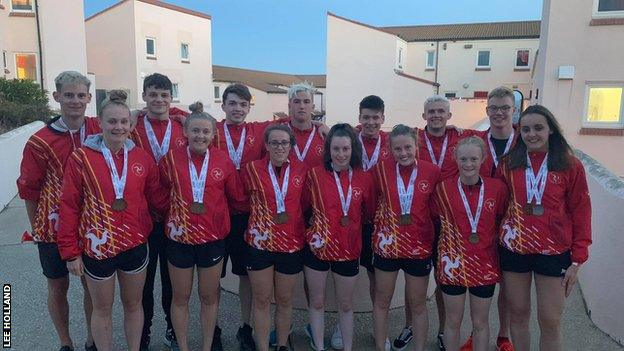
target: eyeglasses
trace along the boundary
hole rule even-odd
[[[510,111],[512,107],[508,105],[498,106],[491,105],[486,107],[486,110],[491,113],[500,112],[498,111],[505,113]]]
[[[271,141],[268,143],[270,147],[276,149],[280,147],[284,148],[285,149],[290,147],[291,145],[290,141],[284,141],[280,142],[276,141]]]

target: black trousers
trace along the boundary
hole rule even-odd
[[[161,303],[165,316],[168,329],[173,329],[171,319],[172,288],[168,268],[168,262],[166,256],[166,239],[164,235],[164,224],[160,222],[153,222],[154,226],[148,240],[149,250],[149,263],[147,269],[147,275],[144,287],[142,301],[144,315],[143,338],[150,335],[150,331],[154,312],[154,284],[158,259],[160,258],[161,298]]]

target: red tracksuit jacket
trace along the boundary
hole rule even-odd
[[[441,171],[441,180],[457,177],[458,173],[458,169],[454,154],[457,144],[462,139],[472,134],[466,132],[465,130],[461,135],[454,129],[446,129],[445,135],[440,137],[433,136],[426,132],[426,129],[418,129],[418,159],[433,163],[434,163],[430,155],[425,138],[425,132],[430,140],[436,161],[440,161],[443,146],[445,137],[448,137],[447,147],[441,167],[439,167]]]
[[[190,209],[193,202],[193,197],[187,148],[180,148],[169,151],[159,166],[161,183],[168,195],[167,208],[169,209],[166,221],[165,233],[170,239],[184,244],[197,245],[224,239],[230,231],[230,220],[228,204],[237,209],[245,209],[247,200],[238,173],[233,166],[226,153],[213,147],[208,149],[209,157],[203,201],[206,213],[200,214],[191,213]],[[194,154],[191,150],[191,157],[197,172],[201,172],[204,155]]]
[[[592,241],[591,236],[591,204],[585,171],[581,162],[575,156],[571,156],[571,164],[568,170],[561,171],[549,171],[542,201],[545,213],[541,216],[528,215],[523,212],[523,206],[527,203],[525,176],[525,169],[521,168],[510,170],[506,165],[500,164],[499,174],[507,184],[510,195],[510,202],[500,230],[500,239],[501,245],[514,252],[521,254],[539,254],[550,255],[561,254],[571,249],[572,262],[583,263],[588,259],[588,248]],[[529,152],[534,174],[536,174],[546,154],[538,152]]]
[[[130,136],[135,145],[146,151],[156,163],[156,160],[150,145],[145,128],[143,120],[147,117],[154,131],[154,133],[159,144],[162,143],[167,128],[168,120],[157,120],[149,119],[144,112],[137,117],[137,123],[135,128],[132,132]],[[170,117],[172,124],[170,143],[169,150],[179,148],[183,148],[187,146],[187,138],[184,136],[183,125],[179,118]],[[178,114],[182,112],[181,110],[172,108],[170,110],[170,114],[175,111],[180,111]]]
[[[305,228],[304,224],[302,199],[304,198],[305,187],[306,167],[302,162],[285,162],[276,176],[280,190],[287,166],[290,165],[289,180],[285,201],[285,209],[288,216],[286,223],[281,224],[277,222],[275,217],[277,211],[276,198],[268,168],[270,161],[268,155],[261,159],[247,163],[242,173],[243,182],[250,201],[250,213],[249,224],[245,236],[245,241],[252,247],[273,252],[290,253],[301,250],[304,245],[304,234]]]
[[[390,147],[389,135],[383,131],[380,131],[378,138],[381,138],[380,149],[378,158],[377,163],[386,160],[390,160],[393,158]],[[362,135],[363,150],[369,158],[370,159],[374,152],[378,139],[372,138]]]
[[[244,127],[246,131],[246,137],[244,143],[240,170],[243,170],[245,164],[262,158],[264,145],[264,129],[275,122],[271,121],[264,122],[244,122],[240,125],[232,124],[228,124],[228,130],[231,136],[234,148],[238,147],[242,133]],[[229,158],[227,143],[224,132],[224,124],[227,122],[224,120],[217,123],[217,132],[213,140],[213,145],[219,149],[224,151]]]
[[[303,162],[309,169],[323,164],[324,140],[317,126],[315,129],[314,125],[311,129],[303,130],[299,130],[291,125],[291,129],[295,137],[296,144],[303,155],[306,143],[312,131],[316,130],[308,151]],[[299,162],[294,145],[290,151],[289,160]],[[284,124],[289,124],[289,122]]]
[[[373,251],[384,258],[395,259],[401,258],[416,259],[425,259],[431,257],[434,238],[434,228],[430,211],[430,200],[440,177],[440,171],[437,166],[425,161],[419,160],[416,165],[418,170],[414,186],[414,193],[410,212],[412,223],[408,225],[400,225],[401,210],[398,192],[396,174],[396,161],[383,161],[373,168],[375,196],[377,200],[377,205],[374,222],[373,243]],[[408,183],[413,167],[399,166],[399,172],[407,189]]]
[[[151,229],[151,222],[149,218],[149,207],[163,211],[162,204],[166,203],[165,195],[160,186],[158,169],[151,156],[128,140],[125,144],[129,146],[127,179],[123,195],[128,207],[122,211],[112,211],[111,204],[115,199],[115,195],[109,169],[99,147],[103,141],[100,134],[87,139],[84,147],[72,153],[68,161],[63,180],[60,215],[62,219],[58,235],[58,245],[61,257],[65,260],[75,258],[82,253],[94,259],[104,259],[113,257],[146,242]],[[123,148],[112,156],[120,174],[123,166]]]
[[[439,284],[472,287],[494,284],[500,280],[501,274],[498,261],[497,240],[497,233],[500,221],[506,209],[507,203],[507,192],[504,184],[497,179],[482,177],[484,188],[484,200],[481,216],[476,229],[480,240],[475,244],[468,241],[471,231],[470,223],[459,191],[457,187],[457,177],[445,180],[437,186],[435,193],[433,207],[434,214],[440,217],[441,226],[436,263],[436,278]],[[462,185],[473,215],[476,215],[480,187],[480,183],[472,186]]]
[[[58,127],[55,123],[60,117],[56,117],[45,126],[30,137],[24,149],[17,186],[20,198],[25,200],[38,201],[35,223],[32,229],[33,240],[37,242],[55,242],[59,225],[59,205],[64,167],[71,153],[77,148],[81,147],[80,133],[69,134],[71,133]],[[100,132],[99,121],[95,118],[86,117],[85,122],[85,137]]]
[[[488,130],[484,131],[473,131],[474,135],[482,138],[484,142],[485,146],[485,153],[486,155],[483,163],[480,169],[480,173],[482,177],[495,177],[497,168],[492,157],[492,153],[489,145],[488,138]],[[516,129],[514,133],[514,140],[509,148],[511,149],[520,135],[519,129],[514,127]],[[498,167],[501,165],[500,161]]]
[[[339,195],[333,172],[325,169],[323,164],[312,169],[308,172],[307,183],[311,198],[312,212],[312,226],[306,230],[306,240],[313,254],[319,259],[327,261],[351,261],[359,258],[362,246],[362,222],[367,217],[372,217],[375,207],[371,176],[360,169],[354,169],[352,177],[352,199],[348,213],[349,221],[348,226],[344,227],[340,223],[343,214]],[[339,176],[346,200],[349,182],[348,177],[348,171],[341,171]]]

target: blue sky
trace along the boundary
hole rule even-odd
[[[168,0],[173,4],[210,14],[212,18],[212,64],[296,74],[325,74],[326,40],[326,14],[328,10],[334,14],[375,26],[410,25],[535,20],[541,18],[542,0],[526,0],[519,2],[496,0],[439,0],[435,1],[415,0],[201,0]],[[85,16],[89,16],[116,3],[118,0],[85,0]],[[522,4],[510,9],[512,3]]]

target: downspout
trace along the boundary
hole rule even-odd
[[[39,7],[38,0],[34,0],[35,6],[35,13],[36,21],[37,37],[38,41],[39,57],[40,83],[41,90],[45,90],[44,87],[43,61],[43,57],[42,59],[43,53],[42,46],[41,33],[39,13]]]
[[[436,95],[440,94],[439,93],[440,87],[438,81],[438,70],[439,50],[439,41],[436,41],[436,46],[435,63],[434,82],[438,84],[436,87]]]

